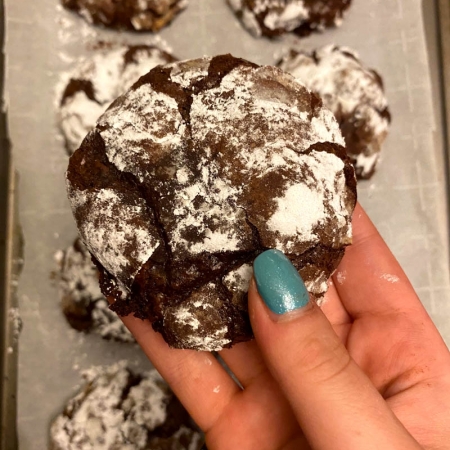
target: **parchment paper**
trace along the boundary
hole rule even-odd
[[[77,234],[65,194],[64,175],[68,159],[56,127],[55,100],[61,78],[77,57],[86,53],[86,48],[100,39],[124,42],[154,42],[155,38],[148,34],[116,33],[90,27],[80,18],[58,7],[58,0],[6,0],[7,38],[6,52],[7,68],[6,97],[15,164],[20,174],[19,194],[21,219],[25,238],[25,266],[19,288],[21,314],[24,324],[19,351],[19,437],[21,450],[46,448],[49,423],[76,389],[81,369],[126,358],[138,369],[150,366],[135,346],[106,342],[95,336],[83,336],[69,328],[59,309],[57,290],[52,286],[49,275],[55,267],[53,256],[56,251],[69,245]],[[441,117],[437,116],[432,100],[432,91],[420,0],[355,0],[341,28],[300,40],[291,36],[273,42],[254,38],[242,27],[222,0],[190,0],[190,6],[160,36],[172,48],[175,55],[182,59],[228,52],[264,64],[273,64],[290,46],[311,48],[329,43],[351,46],[358,51],[366,64],[375,68],[383,75],[393,117],[391,132],[383,151],[383,161],[373,179],[359,185],[360,199],[408,274],[421,299],[450,344],[450,300],[445,179],[444,174]]]

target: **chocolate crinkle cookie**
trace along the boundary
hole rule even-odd
[[[346,142],[347,152],[354,165],[358,178],[367,179],[373,175],[378,162],[382,145],[388,133],[391,118],[381,76],[374,70],[365,68],[360,61],[358,54],[348,48],[330,45],[311,52],[301,52],[293,50],[278,63],[279,67],[290,73],[298,80],[321,97],[325,105],[335,114]]]
[[[276,37],[288,32],[293,32],[300,36],[306,36],[315,31],[322,31],[327,27],[340,26],[342,22],[344,12],[349,8],[352,0],[227,0],[230,6],[247,29],[255,36],[261,36]]]
[[[258,65],[226,55],[158,66],[140,79],[128,92],[113,103],[70,159],[67,175],[68,194],[80,234],[100,268],[103,294],[115,299],[112,309],[122,315],[131,314],[149,320],[172,347],[216,351],[252,337],[247,308],[247,293],[254,258],[266,249],[275,248],[284,252],[299,271],[312,295],[319,300],[327,290],[327,280],[343,257],[345,246],[351,243],[351,216],[356,200],[356,184],[354,170],[347,156],[339,127],[332,113],[322,106],[322,101],[288,74],[275,67]]]
[[[95,333],[106,339],[110,339],[125,342],[135,342],[134,338],[116,314],[109,309],[107,300],[100,291],[99,284],[99,272],[93,263],[89,252],[81,240],[76,238],[74,244],[63,250],[58,251],[55,256],[60,269],[52,274],[57,283],[60,294],[62,310],[67,320],[72,327],[79,331]]]
[[[63,92],[60,103],[59,118],[60,127],[64,137],[67,151],[70,155],[77,149],[88,132],[93,129],[97,120],[115,98],[122,94],[144,74],[159,64],[164,64],[176,61],[173,56],[153,45],[117,46],[112,46],[108,44],[100,44],[88,58],[81,60],[71,74],[68,82]]]
[[[50,429],[50,450],[200,450],[203,441],[203,437],[184,408],[157,372],[153,370],[140,374],[133,373],[127,366],[126,362],[120,362],[110,366],[93,367],[83,373],[85,384],[79,393],[69,401],[63,412],[53,422]]]
[[[76,0],[62,0],[63,6],[80,14],[84,19],[90,23],[120,30],[151,31],[156,32],[171,22],[175,16],[187,6],[188,0]]]

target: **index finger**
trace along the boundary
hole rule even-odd
[[[206,433],[215,423],[234,398],[241,390],[222,366],[211,353],[192,350],[183,350],[170,348],[161,335],[154,331],[150,322],[130,315],[121,318],[136,340],[150,361],[169,385],[199,427]]]
[[[366,315],[383,315],[414,310],[426,313],[406,275],[369,218],[361,206],[357,204],[353,216],[353,244],[349,247],[333,278],[334,283],[344,307],[354,320]]]

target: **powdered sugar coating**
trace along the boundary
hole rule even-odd
[[[343,130],[347,143],[347,150],[349,155],[353,160],[359,176],[366,178],[372,174],[378,161],[382,143],[387,136],[390,120],[387,100],[378,74],[372,70],[365,68],[359,60],[358,54],[348,48],[330,45],[309,53],[293,51],[278,64],[283,69],[290,73],[310,89],[320,95],[326,105],[336,116]],[[365,144],[361,147],[360,142]]]
[[[306,287],[309,292],[316,296],[317,300],[317,304],[320,306],[322,305],[324,300],[323,293],[328,290],[328,283],[327,285],[328,279],[326,272],[322,272],[318,273],[317,277],[314,279],[306,281],[305,284]]]
[[[86,134],[94,128],[97,120],[115,98],[122,94],[143,75],[159,64],[164,64],[175,60],[172,56],[156,47],[143,45],[134,47],[124,46],[118,46],[98,48],[88,57],[79,61],[70,76],[69,86],[75,79],[80,85],[80,82],[91,84],[93,96],[88,94],[81,85],[73,92],[67,89],[62,98],[59,116],[61,129],[66,141],[67,150],[72,153],[79,147]]]
[[[20,313],[19,308],[15,307],[12,307],[8,309],[7,314],[7,319],[10,324],[12,330],[13,338],[13,343],[17,343],[21,332],[23,327],[23,321],[20,315]]]
[[[279,28],[283,28],[287,31],[291,31],[294,30],[310,17],[310,13],[302,0],[298,2],[294,2],[287,4],[282,11],[270,10],[268,12],[264,19],[264,25],[268,28],[272,30]]]
[[[183,348],[187,348],[204,351],[219,351],[232,342],[227,336],[231,323],[222,322],[219,327],[213,326],[217,323],[220,323],[220,312],[223,306],[220,299],[217,295],[217,285],[214,283],[209,283],[198,290],[194,292],[190,298],[182,304],[172,307],[166,309],[164,315],[165,324],[172,324],[171,330],[182,337]]]
[[[178,84],[184,88],[188,88],[194,83],[199,81],[203,79],[208,76],[209,60],[205,59],[200,62],[196,64],[196,70],[189,70],[190,61],[184,61],[175,63],[171,65],[172,69],[170,73],[170,78],[173,82]]]
[[[173,395],[156,370],[149,371],[137,377],[130,372],[124,360],[111,366],[90,368],[82,374],[86,384],[81,392],[69,401],[63,413],[54,420],[50,428],[51,449],[56,450],[100,450],[123,449],[136,450],[152,448],[160,438],[179,446],[179,450],[198,450],[200,446],[201,434],[188,427],[185,423],[177,424],[172,436],[161,438],[156,429],[167,420],[167,407]],[[182,435],[186,446],[179,441]]]
[[[187,325],[189,326],[194,330],[198,330],[200,326],[200,321],[189,311],[188,307],[184,306],[180,306],[176,311],[174,315],[176,321],[183,325]]]
[[[87,249],[78,238],[74,245],[69,246],[67,249],[59,251],[57,261],[60,267],[60,272],[55,275],[58,282],[58,286],[61,290],[61,296],[70,295],[73,300],[78,303],[82,302],[87,298],[94,300],[101,299],[103,296],[98,284],[98,272],[95,266],[91,261],[91,257]]]
[[[107,300],[103,298],[95,302],[95,306],[92,312],[92,317],[94,325],[93,331],[106,339],[112,339],[124,342],[135,342],[135,339],[123,323],[116,313],[110,310],[108,304]]]
[[[62,4],[68,8],[77,11],[88,23],[95,24],[101,24],[107,27],[116,28],[121,30],[125,29],[129,29],[137,31],[146,30],[157,31],[170,22],[176,14],[185,8],[188,4],[188,0],[131,0],[116,2],[118,1],[90,0],[62,0]]]
[[[231,206],[236,197],[239,190],[234,188],[230,183],[217,177],[217,171],[212,163],[210,167],[204,166],[202,179],[196,183],[183,188],[176,194],[175,201],[176,208],[173,213],[177,219],[177,223],[173,232],[170,244],[175,253],[180,248],[192,254],[198,254],[204,252],[216,253],[223,251],[238,251],[241,247],[239,229],[234,229],[234,224],[244,221],[245,215],[243,211]],[[183,237],[188,229],[195,229],[197,234],[203,237],[202,241],[193,243]],[[202,196],[204,203],[200,210],[192,210],[192,203],[197,196]],[[213,223],[217,224],[217,229],[213,231],[206,224]]]
[[[126,204],[120,192],[110,189],[104,189],[92,192],[74,190],[69,187],[71,194],[69,198],[75,215],[78,209],[83,208],[89,216],[89,220],[78,226],[81,237],[91,253],[95,256],[98,261],[126,287],[130,286],[140,268],[151,256],[160,244],[153,229],[147,205],[142,199],[137,199],[132,203]]]
[[[292,236],[301,236],[304,241],[316,242],[320,239],[315,231],[325,220],[329,220],[330,212],[326,209],[327,205],[332,208],[337,224],[341,227],[346,227],[348,220],[348,212],[344,200],[338,196],[328,197],[329,192],[344,190],[345,186],[344,164],[342,160],[328,153],[313,151],[307,155],[297,155],[297,166],[307,166],[310,170],[309,179],[305,180],[305,184],[295,183],[288,186],[283,196],[277,199],[277,209],[268,221],[268,226],[274,233],[278,233],[283,237],[291,238],[284,245],[282,241],[277,242],[276,248],[280,247],[284,251],[290,253],[295,242]],[[301,198],[302,208],[297,209],[293,206]]]
[[[154,429],[162,424],[166,420],[167,414],[166,410],[167,402],[167,392],[160,387],[156,381],[161,383],[162,379],[154,372],[149,374],[147,378],[143,379],[138,385],[131,388],[126,399],[122,403],[122,407],[124,411],[138,426],[142,426],[150,430]],[[149,402],[151,402],[151,408],[149,408]]]
[[[248,264],[244,264],[236,269],[231,271],[224,277],[223,282],[228,289],[232,291],[236,291],[242,293],[247,293],[250,281],[253,275],[253,269],[252,265]]]
[[[398,276],[390,274],[386,273],[388,274],[385,274],[381,275],[381,279],[383,279],[391,283],[396,283],[400,281],[400,279]]]
[[[119,103],[114,103],[98,121],[98,125],[105,129],[100,133],[106,144],[107,158],[121,171],[129,172],[136,176],[142,183],[147,175],[142,169],[142,164],[149,165],[154,164],[156,158],[162,158],[166,155],[176,151],[186,137],[186,127],[178,110],[178,105],[174,99],[162,93],[154,92],[150,85],[143,85],[132,91]],[[147,147],[151,146],[151,152]]]
[[[124,342],[135,342],[134,338],[117,315],[109,309],[108,304],[99,287],[99,275],[98,270],[92,262],[90,253],[80,239],[77,239],[74,244],[63,250],[58,252],[58,258],[59,270],[54,274],[59,290],[63,311],[71,325],[77,329],[95,333],[106,339],[112,339]]]
[[[193,334],[186,337],[184,341],[187,348],[210,352],[215,351],[219,351],[226,347],[232,341],[228,338],[226,338],[228,332],[228,328],[229,327],[225,326],[214,331],[211,335],[205,336],[200,336]]]
[[[307,34],[312,30],[321,30],[327,26],[339,26],[342,21],[343,11],[348,8],[351,0],[346,0],[330,2],[326,0],[228,0],[229,5],[242,21],[245,27],[254,35],[258,37],[262,35],[272,36],[277,36],[283,33],[292,31],[302,35]]]
[[[104,107],[88,98],[85,92],[80,91],[73,96],[66,100],[64,104],[61,108],[59,117],[61,130],[64,136],[67,150],[72,153],[77,149],[86,135],[95,125],[97,119],[104,111]]]
[[[211,351],[217,350],[250,336],[246,297],[253,259],[266,248],[277,248],[288,254],[301,272],[312,293],[318,297],[326,292],[326,280],[343,254],[343,248],[351,242],[351,216],[355,199],[354,174],[342,146],[344,142],[334,115],[313,95],[291,76],[274,67],[262,67],[225,55],[172,64],[154,69],[111,106],[72,158],[68,173],[68,189],[77,220],[83,237],[89,247],[101,249],[93,254],[104,266],[110,276],[125,284],[124,296],[115,300],[114,309],[123,315],[133,313],[142,318],[149,318],[170,344],[177,347]],[[103,196],[114,185],[114,210],[122,202],[125,216],[130,215],[130,203],[149,214],[141,218],[142,227],[136,226],[137,213],[124,224],[133,223],[136,250],[142,257],[133,262],[128,254],[116,256],[109,248],[99,248],[97,234],[110,245],[118,240],[111,219],[111,202],[87,208],[84,196]],[[115,213],[116,228],[123,231],[122,212]],[[153,243],[149,235],[136,236],[153,225]],[[125,266],[128,278],[121,275],[124,259],[130,267]],[[152,250],[144,255],[143,248]]]

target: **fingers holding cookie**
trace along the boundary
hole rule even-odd
[[[141,347],[154,366],[171,387],[179,399],[202,430],[207,430],[211,428],[231,401],[241,390],[222,366],[211,353],[192,350],[182,350],[170,348],[161,335],[153,330],[149,322],[130,316],[121,318],[125,324],[133,334]]]

